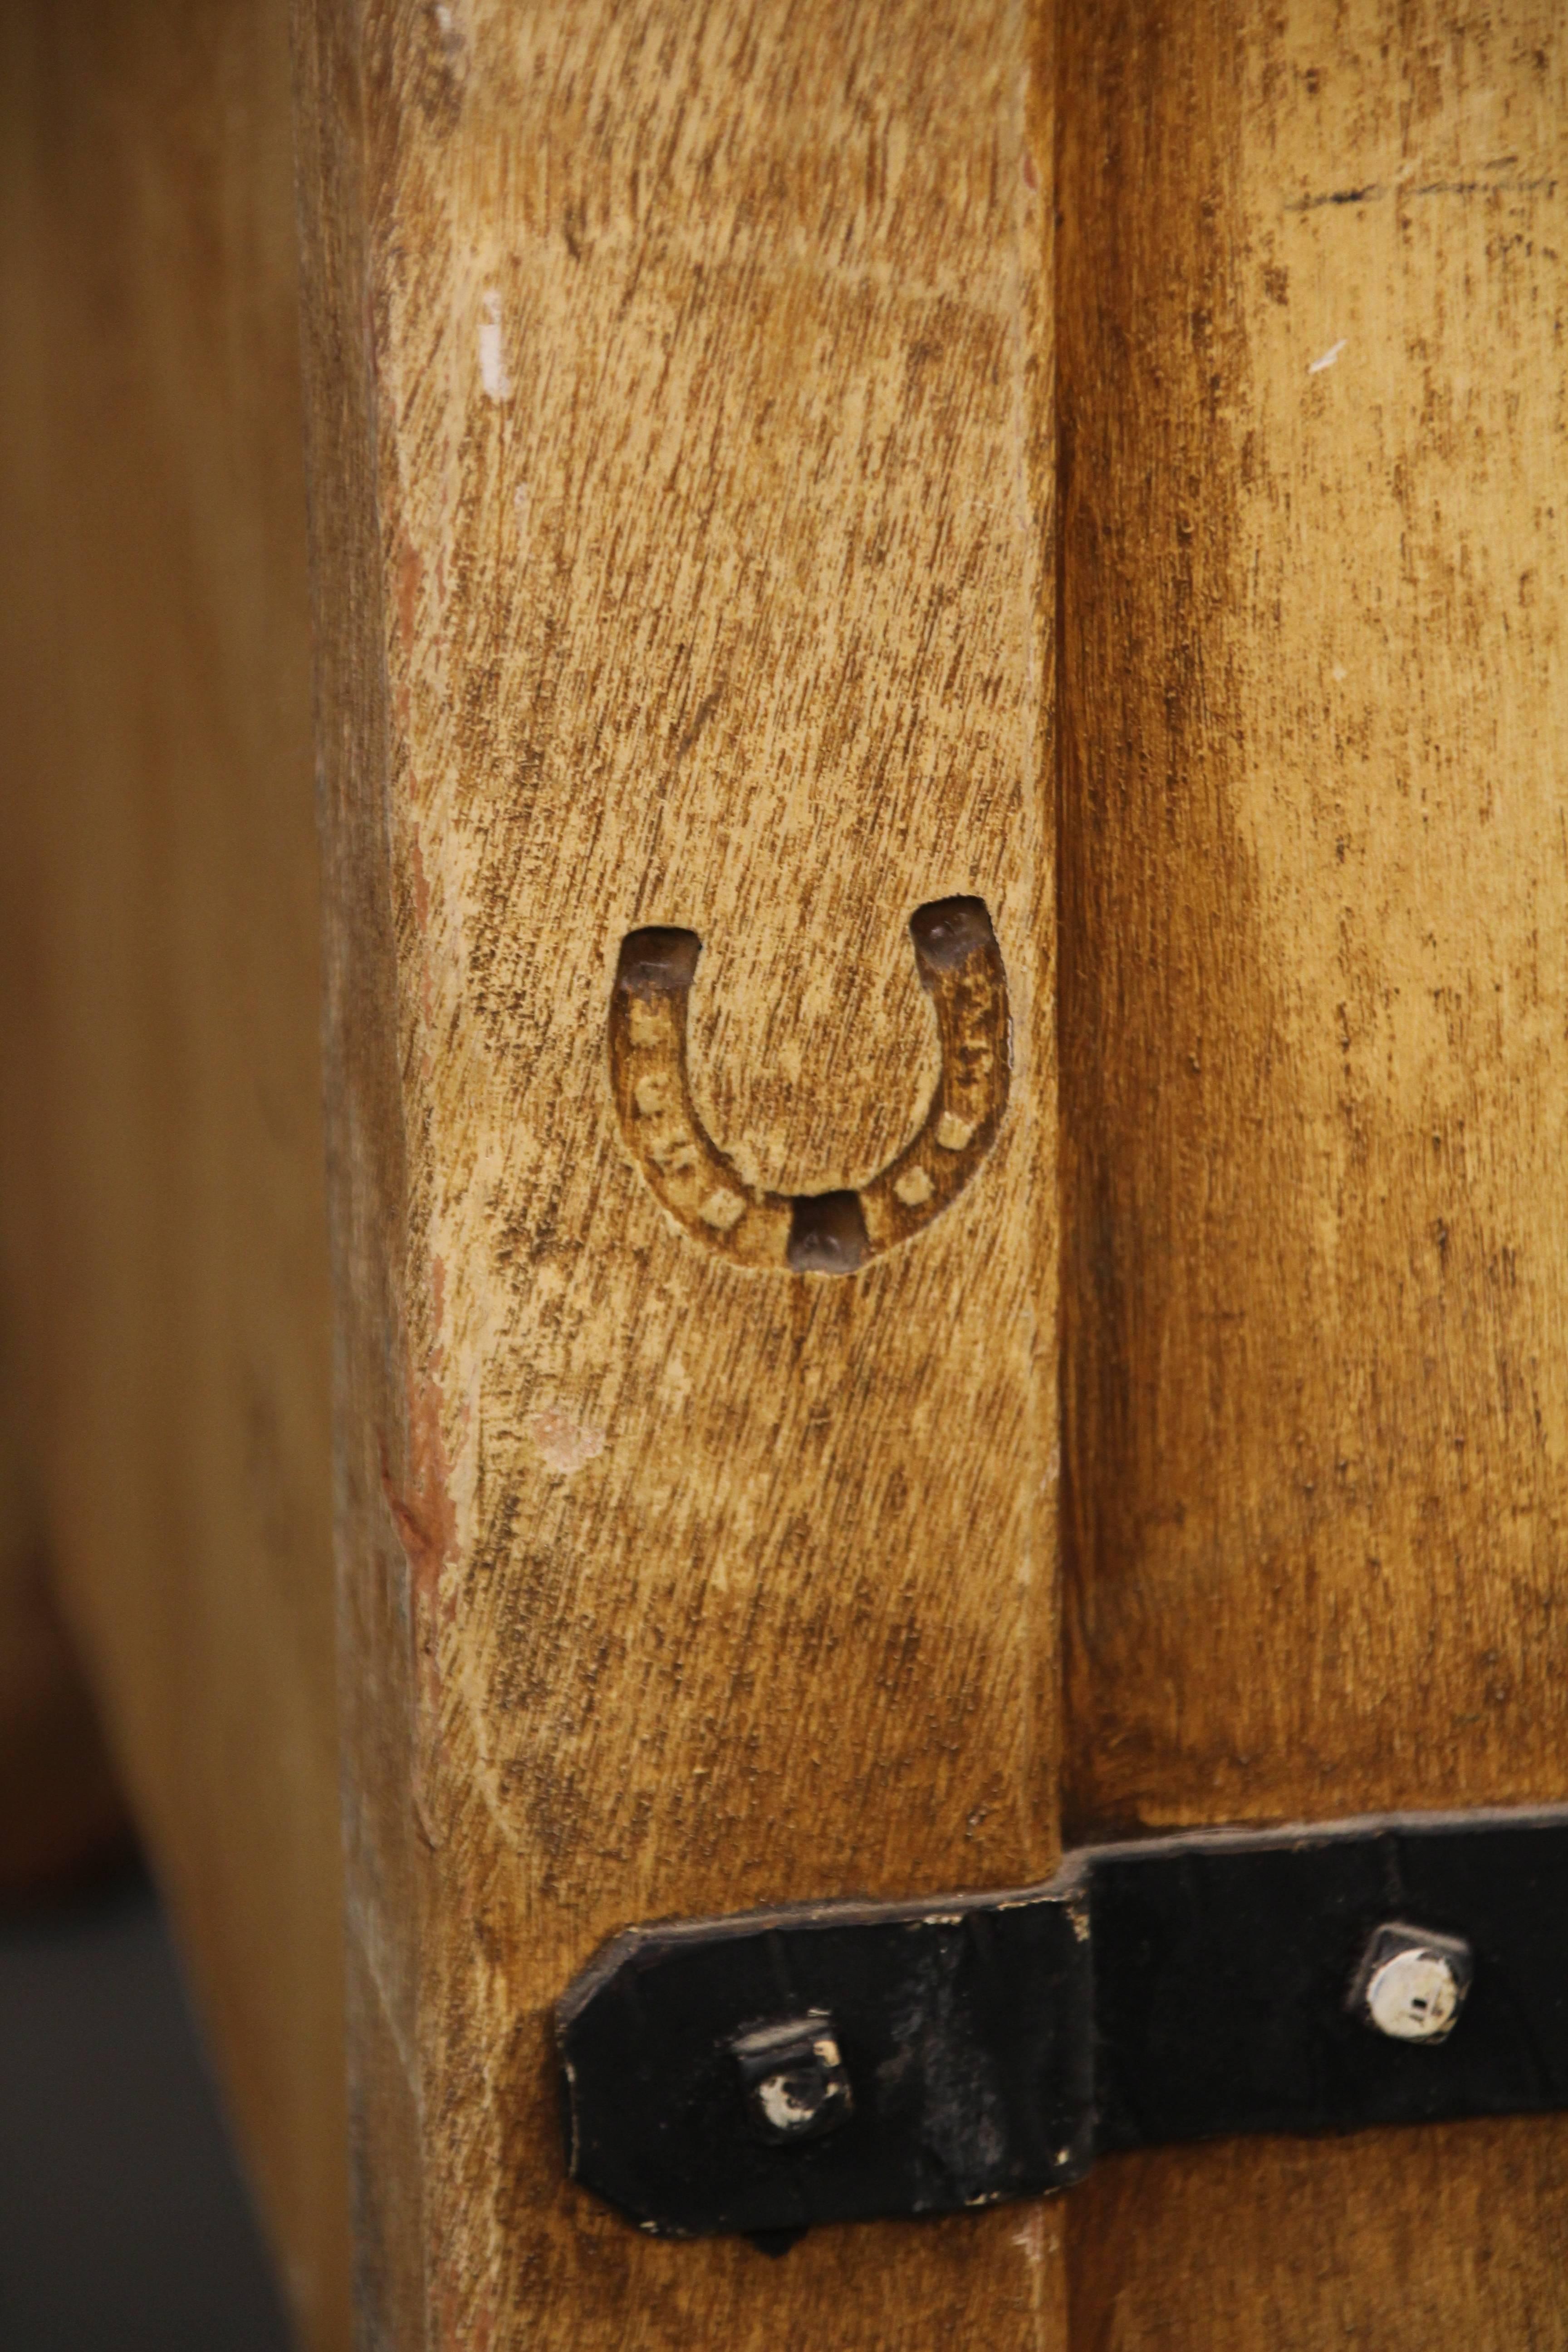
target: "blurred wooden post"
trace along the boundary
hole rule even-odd
[[[330,1469],[330,1312],[321,1123],[320,955],[288,23],[275,0],[16,0],[0,13],[0,950],[5,984],[0,1123],[0,1234],[12,1374],[26,1393],[25,1475],[132,1807],[172,1908],[230,2107],[301,2327],[313,2347],[344,2347],[350,2334]]]

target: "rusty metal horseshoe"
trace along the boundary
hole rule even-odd
[[[932,1002],[941,1042],[942,1071],[923,1122],[908,1147],[863,1188],[791,1196],[751,1188],[707,1135],[692,1102],[687,1065],[687,1004],[702,945],[695,932],[665,927],[635,930],[623,940],[611,1003],[609,1034],[612,1085],[622,1134],[656,1197],[687,1233],[739,1265],[766,1271],[845,1275],[924,1229],[963,1191],[992,1144],[1005,1107],[1009,1079],[1008,999],[1005,969],[987,908],[978,898],[959,896],[921,907],[909,923],[920,978]]]

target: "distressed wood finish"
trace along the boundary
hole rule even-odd
[[[5,971],[29,1018],[7,1027],[2,1191],[48,1544],[175,1911],[308,2341],[347,2341],[336,1779],[344,1759],[360,2339],[366,2345],[1568,2352],[1557,2275],[1568,2131],[1554,2118],[1105,2162],[1068,2200],[919,2227],[820,2231],[780,2264],[744,2244],[650,2244],[561,2180],[550,2008],[601,1938],[632,1918],[858,1891],[906,1895],[1042,1875],[1058,1853],[1056,1219],[1066,1237],[1067,1822],[1074,1836],[1222,1820],[1563,1797],[1568,1765],[1556,1552],[1568,1512],[1568,845],[1562,815],[1565,37],[1546,0],[1510,0],[1458,22],[1428,0],[1072,0],[1058,134],[1045,14],[997,0],[678,7],[671,0],[295,0],[338,1339],[335,1721],[329,1561],[316,906],[282,14],[270,1],[13,6],[0,20]],[[1058,1158],[1052,618],[1063,614],[1063,1118]],[[1053,311],[1062,318],[1064,536],[1055,569]],[[982,904],[945,963],[912,917]]]
[[[1458,18],[1435,5],[1132,1],[1071,12],[1061,95],[1060,389],[1064,445],[1062,964],[1069,1827],[1079,1831],[1563,1797],[1568,1781],[1560,1559],[1568,1505],[1567,848],[1565,842],[1563,304],[1568,63],[1560,9],[1517,0]],[[1549,2121],[1293,2148],[1180,2152],[1110,2166],[1071,2201],[1075,2346],[1544,2346],[1568,2343],[1560,2277],[1568,2134]]]
[[[930,2346],[1055,2340],[1055,2217],[1005,2212],[920,2230],[823,2231],[777,2265],[746,2244],[652,2245],[561,2183],[549,2005],[605,1935],[633,1918],[857,1889],[890,1894],[1033,1877],[1055,1854],[1055,1580],[1047,1465],[1054,1423],[1052,885],[1042,785],[1048,712],[1047,111],[1017,8],[502,5],[373,11],[323,0],[300,27],[338,1150],[344,1596],[348,1717],[358,2094],[383,2120],[368,2162],[395,2215],[423,2194],[424,2276],[392,2227],[371,2231],[368,2340],[457,2344]],[[910,916],[950,895],[984,900],[1007,971],[1015,1053],[1006,1117],[971,1182],[924,1232],[848,1278],[748,1270],[666,1214],[620,1134],[610,1080],[611,1001],[623,940],[648,925],[692,930],[704,945],[690,994],[690,1091],[704,1129],[747,1189],[788,1193],[863,1186],[918,1129],[938,1078],[937,1028],[910,955]]]
[[[293,2304],[314,2347],[350,2337],[330,1521],[330,1303],[320,1122],[320,971],[287,19],[271,0],[17,0],[0,14],[0,626],[5,765],[0,808],[7,1075],[0,1107],[0,1233],[39,1520],[140,1825],[173,1906],[195,1990]]]
[[[1341,2346],[1403,2352],[1556,2352],[1568,2341],[1562,2305],[1562,2223],[1568,2189],[1568,2140],[1555,2117],[1472,2123],[1322,2139],[1241,2140],[1107,2162],[1069,2200],[1065,2227],[1071,2255],[1071,2352],[1338,2352]]]

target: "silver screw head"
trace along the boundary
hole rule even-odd
[[[1351,2005],[1369,2028],[1392,2040],[1415,2043],[1435,2043],[1445,2040],[1456,2025],[1475,1970],[1471,1948],[1463,1938],[1399,1922],[1389,1922],[1376,1928],[1366,1948],[1352,1988]]]
[[[836,2129],[853,2111],[853,2095],[830,2014],[816,2011],[757,2028],[731,2043],[750,2125],[754,2136],[775,2146],[816,2137]]]

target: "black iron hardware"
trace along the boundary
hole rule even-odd
[[[1070,2185],[1099,2154],[1173,2141],[1263,2131],[1301,2133],[1568,2108],[1568,1809],[1380,1817],[1259,1832],[1205,1832],[1079,1851],[1044,1886],[904,1904],[837,1902],[630,1929],[607,1944],[563,1999],[556,2018],[571,2173],[651,2232],[675,2236],[740,2231],[776,2249],[811,2223],[973,2207]]]

